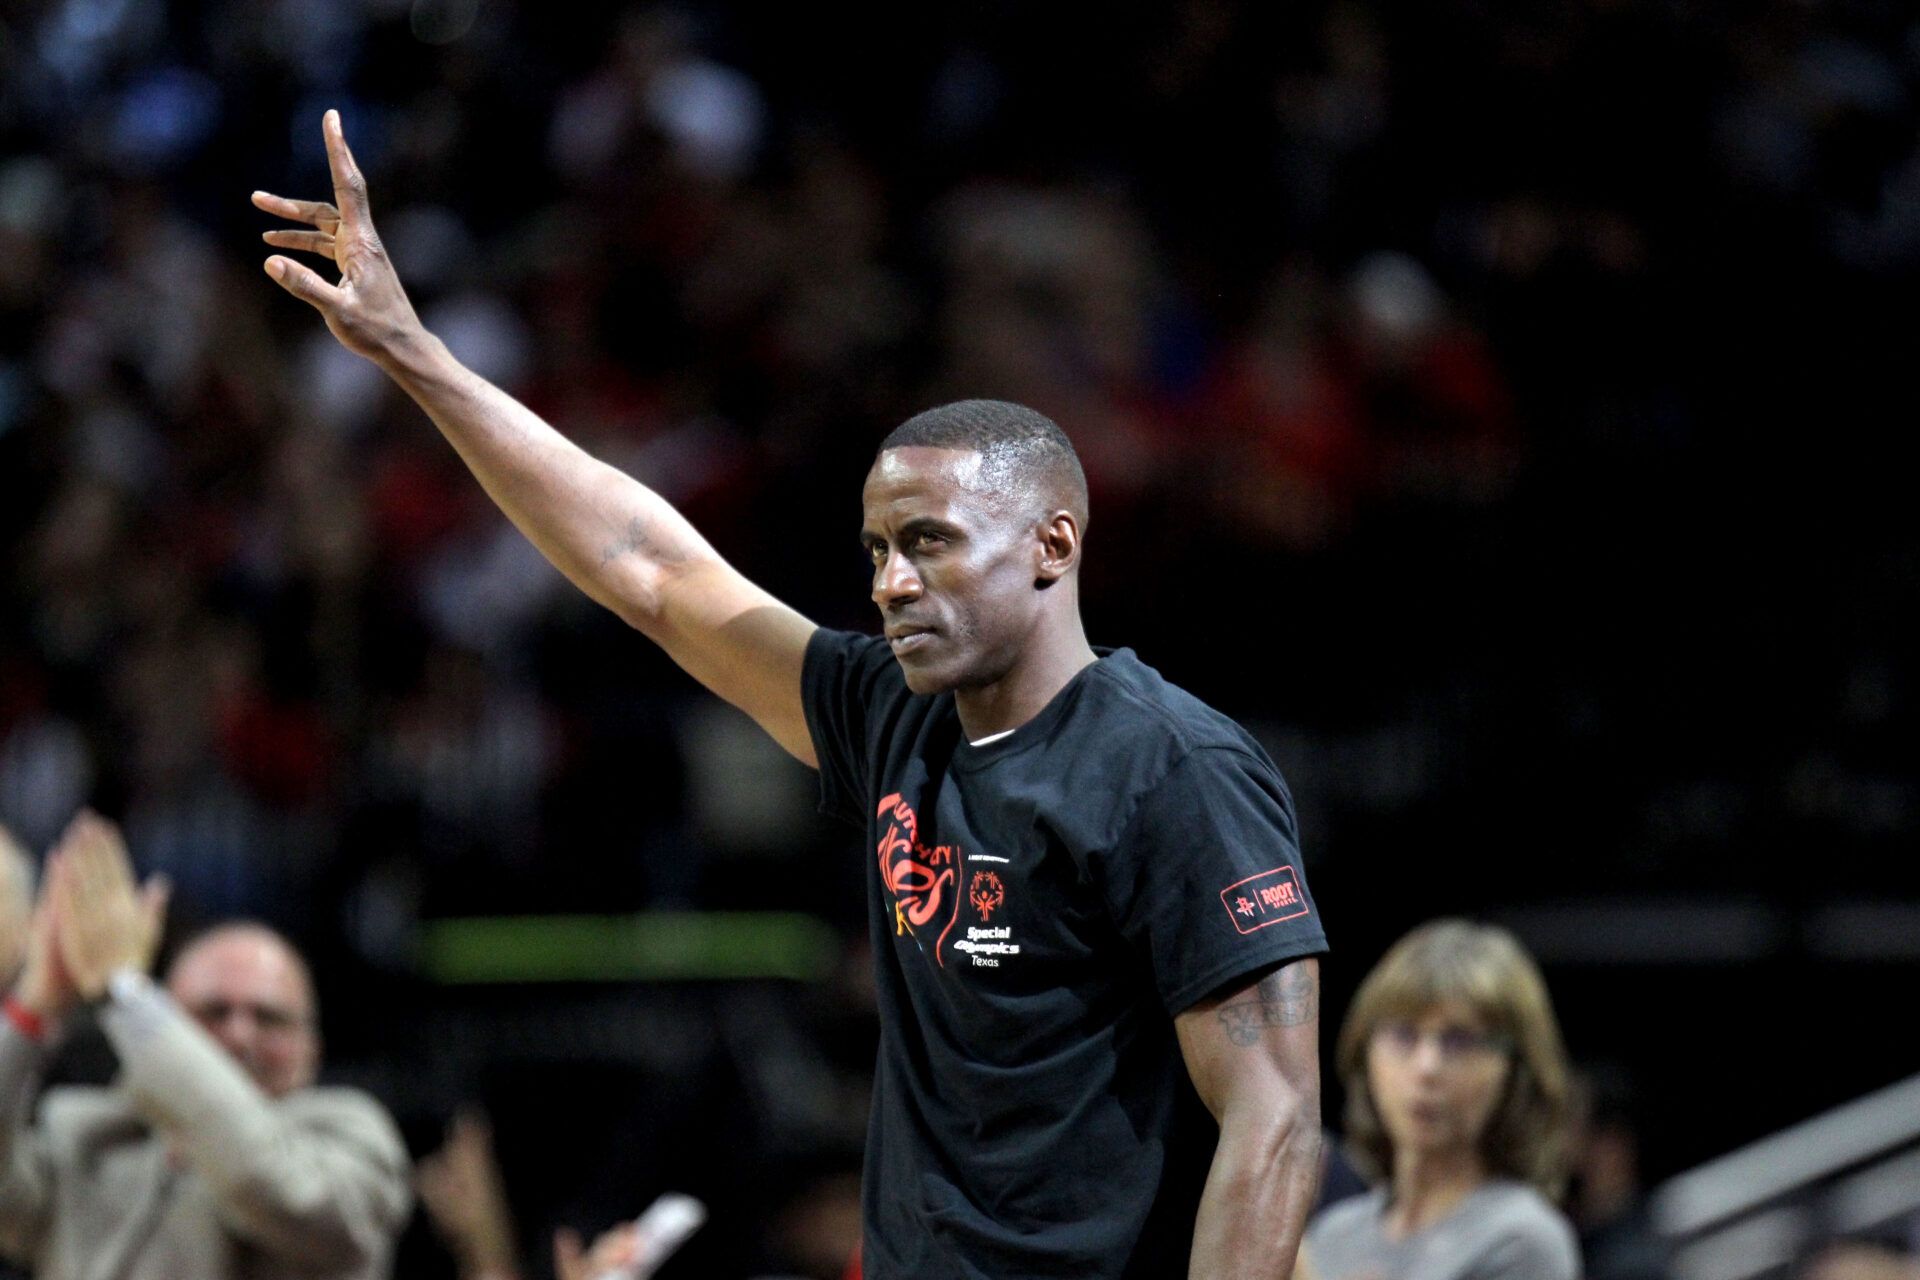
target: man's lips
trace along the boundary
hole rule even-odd
[[[885,628],[885,635],[895,653],[900,654],[912,652],[931,642],[935,633],[931,628],[918,625],[904,624]]]

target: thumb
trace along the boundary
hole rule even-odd
[[[151,934],[157,938],[163,926],[166,910],[173,887],[169,878],[163,874],[156,873],[147,878],[140,890],[140,905]]]
[[[324,310],[338,307],[344,299],[340,289],[328,283],[310,268],[280,255],[273,255],[266,259],[263,269],[288,292],[316,307]]]

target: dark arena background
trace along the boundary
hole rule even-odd
[[[1427,3],[607,7],[480,0],[24,0],[0,15],[0,820],[38,854],[84,802],[124,823],[136,863],[175,880],[174,924],[252,914],[286,929],[315,962],[330,1078],[373,1090],[425,1156],[464,1106],[485,1108],[533,1272],[556,1221],[595,1231],[674,1188],[705,1198],[714,1217],[663,1276],[838,1275],[850,1246],[872,1049],[860,841],[815,815],[812,777],[561,579],[507,526],[421,413],[264,275],[254,188],[326,198],[321,112],[341,109],[386,243],[427,323],[468,363],[679,505],[734,563],[819,623],[873,630],[857,492],[877,439],[918,408],[967,394],[1020,400],[1055,416],[1081,448],[1093,487],[1084,594],[1091,640],[1124,646],[1252,729],[1291,781],[1328,936],[1326,1052],[1357,980],[1410,925],[1446,913],[1507,923],[1535,950],[1595,1102],[1587,1213],[1617,1187],[1674,1278],[1798,1277],[1833,1237],[1912,1243],[1920,1189],[1912,1028],[1920,969],[1916,699],[1920,544],[1901,441],[1920,427],[1920,21],[1905,3],[1431,0]],[[445,1277],[454,1264],[416,1218],[397,1274]],[[61,1070],[99,1071],[83,1037]]]

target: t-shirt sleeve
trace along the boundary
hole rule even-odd
[[[898,666],[883,639],[821,628],[809,640],[802,671],[802,698],[806,717],[819,768],[821,791],[820,812],[858,825],[864,823],[871,770],[872,708],[883,677]]]
[[[1210,993],[1253,971],[1326,950],[1324,932],[1305,881],[1292,804],[1276,771],[1257,755],[1231,748],[1205,747],[1188,752],[1140,801],[1130,822],[1096,869],[1122,932],[1149,957],[1161,1000],[1175,1016]]]

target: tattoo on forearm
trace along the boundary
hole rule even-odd
[[[1310,968],[1294,964],[1266,976],[1256,985],[1253,995],[1219,1007],[1217,1013],[1230,1041],[1237,1046],[1248,1047],[1259,1041],[1263,1028],[1296,1026],[1315,1020],[1318,1012],[1317,982]]]

